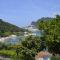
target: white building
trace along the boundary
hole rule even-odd
[[[39,30],[33,25],[31,25],[24,28],[27,29],[29,32],[30,30],[30,33],[26,32],[24,32],[24,36],[28,36],[31,35],[36,36],[40,36],[40,30]]]

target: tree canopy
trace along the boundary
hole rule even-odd
[[[45,20],[42,19],[41,21],[41,19],[37,21],[37,27],[41,30],[43,30],[44,34],[43,33],[43,37],[48,47],[48,50],[51,52],[56,53],[60,53],[60,15],[56,15],[56,17],[55,18],[47,19],[45,17]]]

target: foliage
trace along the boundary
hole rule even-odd
[[[38,50],[39,47],[40,49],[40,38],[38,37],[31,36],[27,37],[23,42],[22,40],[22,44],[23,46],[28,48],[29,49],[34,49]]]
[[[1,18],[0,20],[0,36],[3,37],[8,36],[12,34],[16,34],[14,33],[18,34],[18,32],[22,32],[26,30],[24,29],[23,29],[19,27],[18,27],[15,25],[11,24],[7,22],[4,22]]]
[[[53,18],[49,20],[48,19],[46,20],[40,20],[42,21],[38,20],[37,25],[40,30],[43,30],[44,34],[43,33],[43,37],[48,47],[48,50],[53,53],[59,53],[60,55],[60,16],[58,15],[56,15],[56,18]]]
[[[6,50],[2,49],[4,50],[0,50],[0,54],[1,56],[12,57],[16,55],[16,52],[13,50]]]
[[[26,38],[26,39],[21,42],[21,46],[19,47],[17,47],[16,52],[18,56],[19,56],[21,60],[34,60],[34,58],[37,52],[39,51],[40,47],[40,39],[37,37],[30,36]],[[20,52],[17,52],[18,51]]]

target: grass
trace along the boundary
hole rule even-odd
[[[53,60],[60,60],[60,57],[56,57],[54,56],[50,59]]]
[[[3,56],[8,57],[12,57],[16,55],[16,52],[13,50],[0,50],[0,55]]]
[[[13,50],[0,50],[0,56],[6,57],[11,59],[12,60],[17,60],[18,58],[15,51]]]

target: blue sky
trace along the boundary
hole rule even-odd
[[[21,27],[29,25],[32,21],[36,21],[38,19],[42,17],[48,17],[46,16],[51,17],[52,17],[56,15],[56,14],[60,14],[60,0],[0,0],[0,17],[2,20],[3,18],[5,22],[6,21]]]

